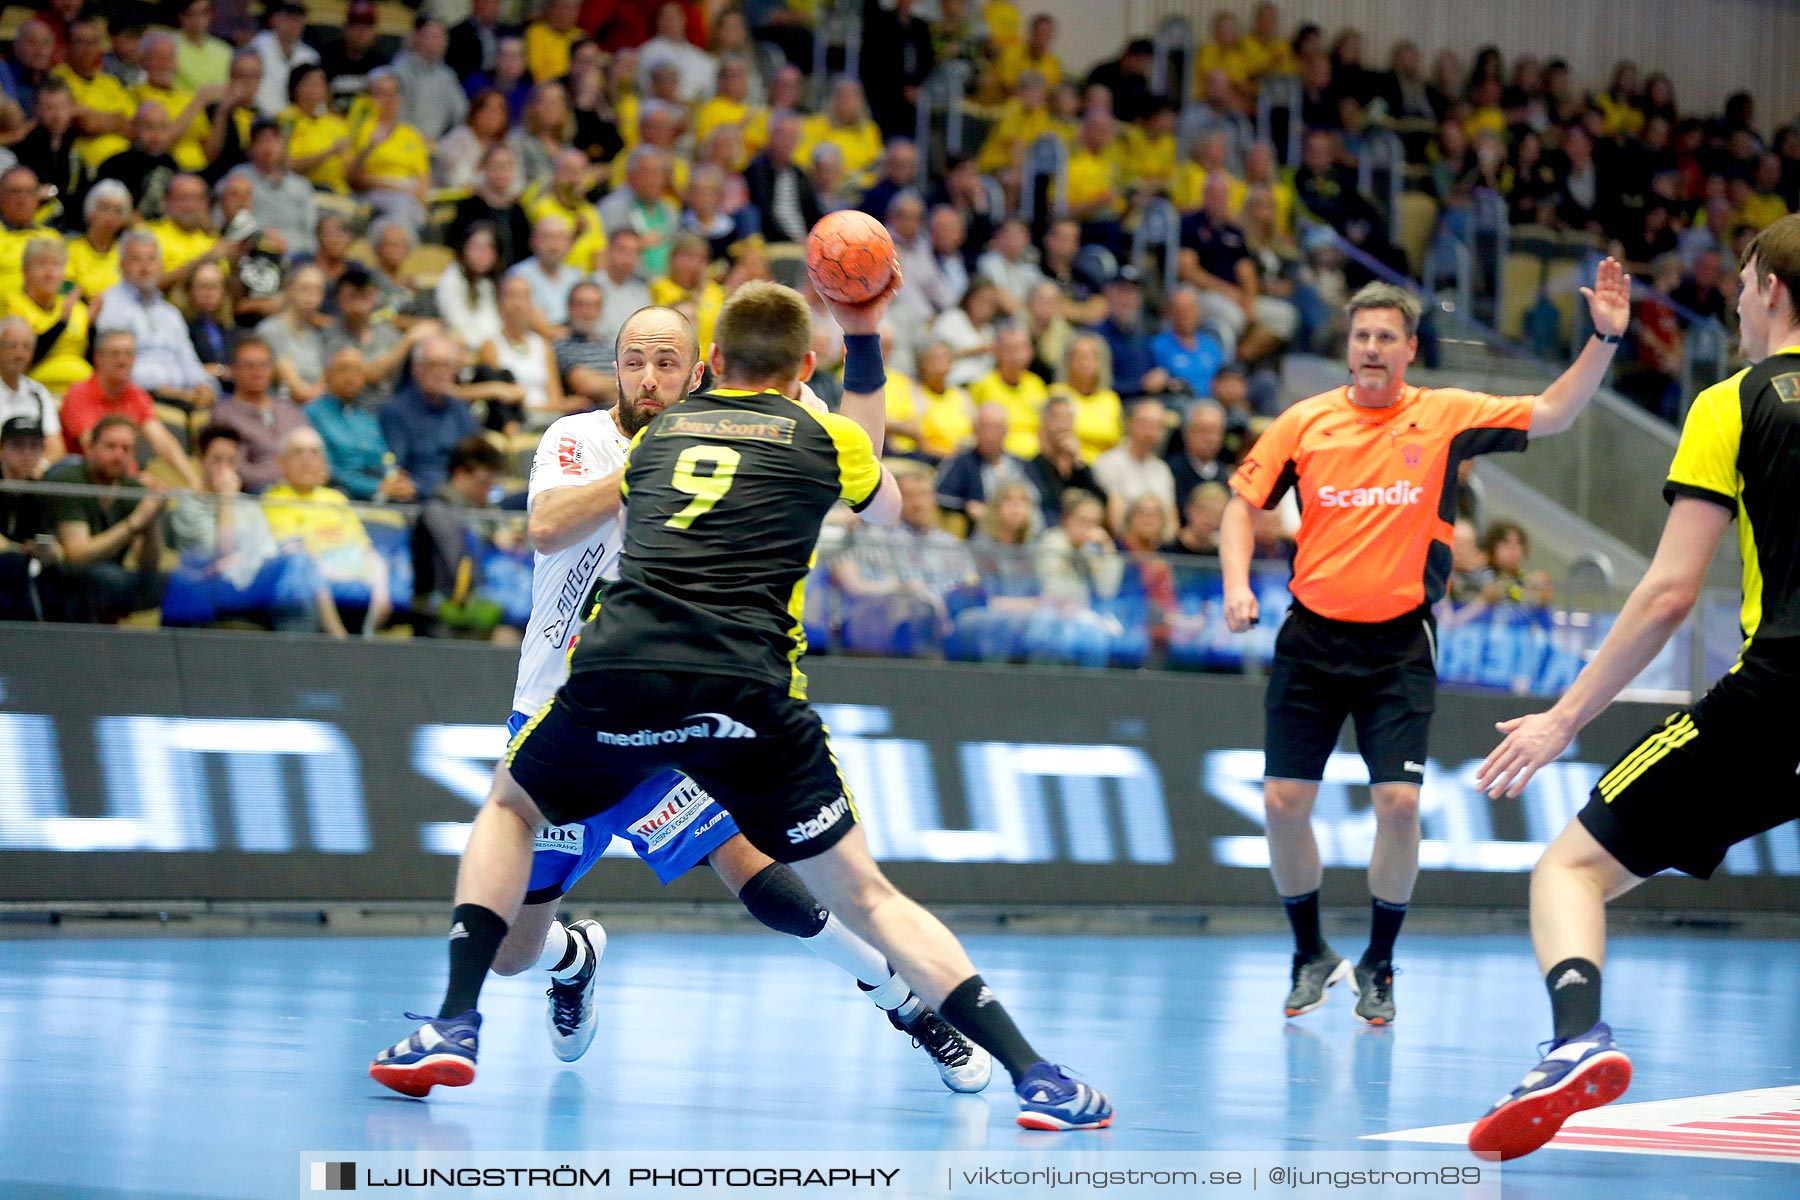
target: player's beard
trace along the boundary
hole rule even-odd
[[[686,397],[678,397],[672,401],[664,401],[660,393],[654,398],[659,407],[652,409],[644,409],[641,402],[647,398],[640,395],[627,398],[625,391],[621,387],[619,406],[619,423],[622,430],[627,436],[633,436],[649,423],[658,414]]]

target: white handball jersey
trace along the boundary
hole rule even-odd
[[[599,579],[615,579],[622,546],[622,512],[610,518],[584,540],[551,554],[535,554],[531,616],[524,637],[512,709],[533,715],[550,700],[567,677],[567,650],[587,615],[583,610]],[[623,468],[630,443],[609,412],[588,412],[562,417],[547,429],[534,456],[529,480],[528,503],[554,488],[588,483],[611,475]]]

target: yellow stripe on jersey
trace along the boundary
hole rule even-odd
[[[646,425],[634,435],[628,447],[624,461],[622,465],[619,486],[621,499],[628,497],[628,488],[626,480],[626,474],[630,466],[632,456],[642,439],[648,426]]]
[[[808,562],[807,572],[797,579],[790,594],[787,610],[794,623],[787,633],[792,642],[788,656],[791,672],[789,694],[791,698],[803,700],[807,698],[807,677],[799,665],[807,649],[807,642],[803,619],[805,603],[805,583],[816,562],[816,549]]]
[[[1743,433],[1741,385],[1749,367],[1728,379],[1704,389],[1696,398],[1686,419],[1679,444],[1668,474],[1667,485],[1672,491],[1697,490],[1728,507],[1735,507],[1743,485],[1737,462]]]
[[[504,759],[504,765],[510,768],[517,752],[524,742],[551,710],[555,702],[554,697],[542,706],[521,728],[508,745]]]
[[[1697,737],[1699,732],[1690,715],[1683,713],[1672,717],[1662,730],[1650,736],[1599,781],[1597,787],[1606,803],[1610,803],[1649,768],[1672,752],[1686,745]]]
[[[826,739],[826,752],[839,781],[842,795],[846,801],[852,819],[860,823],[862,821],[852,792],[834,752],[830,747],[830,730],[821,719],[820,728]]]
[[[880,485],[883,469],[866,431],[853,421],[839,414],[827,412],[823,414],[810,414],[822,425],[836,449],[841,498],[858,510],[866,507]]]

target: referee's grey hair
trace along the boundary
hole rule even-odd
[[[1401,313],[1407,337],[1416,336],[1423,309],[1423,305],[1417,294],[1406,288],[1380,281],[1375,281],[1362,286],[1346,303],[1344,309],[1345,316],[1352,320],[1358,311],[1381,309],[1393,309]]]
[[[35,340],[36,334],[29,324],[23,317],[11,316],[0,320],[0,337],[4,337],[6,333],[16,328],[22,331],[29,337]]]

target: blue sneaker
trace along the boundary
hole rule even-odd
[[[409,1020],[426,1021],[425,1025],[401,1042],[381,1052],[368,1068],[370,1077],[394,1091],[416,1098],[426,1096],[434,1085],[464,1086],[474,1082],[480,1014],[472,1009],[454,1018],[430,1018],[412,1013],[402,1014]]]
[[[1629,1058],[1615,1046],[1609,1026],[1602,1021],[1577,1038],[1550,1043],[1551,1049],[1515,1090],[1500,1099],[1471,1130],[1468,1146],[1476,1153],[1497,1154],[1502,1161],[1531,1153],[1551,1140],[1569,1116],[1610,1103],[1627,1090],[1633,1073]]]
[[[1017,1125],[1028,1129],[1047,1131],[1067,1131],[1110,1127],[1113,1119],[1113,1108],[1105,1094],[1068,1074],[1063,1068],[1046,1062],[1033,1064],[1015,1086],[1021,1110],[1016,1118]]]

